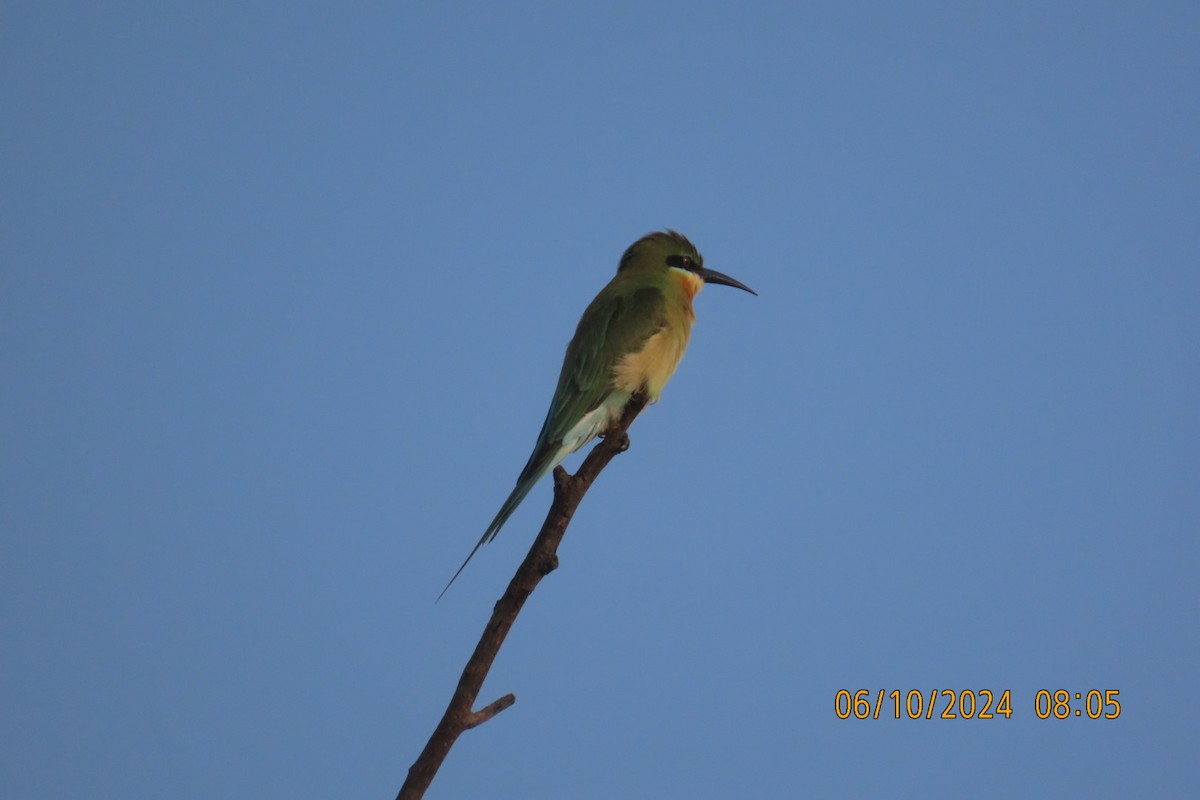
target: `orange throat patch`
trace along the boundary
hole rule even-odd
[[[689,301],[693,299],[703,287],[704,283],[703,279],[691,272],[674,269],[672,271],[679,285],[686,295]]]

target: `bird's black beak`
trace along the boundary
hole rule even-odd
[[[738,288],[757,296],[757,294],[749,287],[737,280],[729,276],[717,271],[705,268],[697,269],[697,274],[707,283],[714,283]]]

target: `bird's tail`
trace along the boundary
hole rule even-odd
[[[557,460],[548,460],[547,464],[527,475],[522,476],[492,521],[479,541],[474,547],[437,598],[439,600],[451,586],[481,546],[494,539],[503,525],[528,494],[536,483],[560,461],[561,457]]]

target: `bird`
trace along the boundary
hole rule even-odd
[[[491,541],[537,482],[565,459],[621,419],[626,405],[636,395],[644,395],[649,403],[655,403],[684,356],[695,317],[691,301],[707,282],[738,288],[757,296],[756,292],[732,277],[704,267],[702,255],[686,237],[670,229],[648,234],[630,245],[620,259],[616,274],[587,307],[566,350],[558,382],[535,446],[513,489],[481,537],[440,595],[440,600],[482,545]]]

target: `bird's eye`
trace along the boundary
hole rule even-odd
[[[667,258],[666,262],[668,266],[679,268],[687,270],[692,270],[694,266],[693,260],[688,256],[672,255]]]

